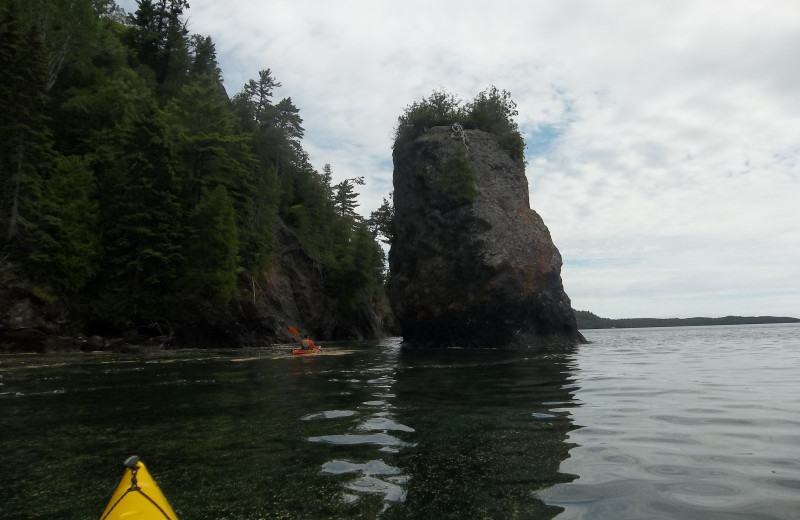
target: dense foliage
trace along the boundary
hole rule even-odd
[[[408,106],[398,119],[395,135],[394,147],[397,148],[413,140],[430,128],[437,126],[450,126],[457,122],[465,129],[478,129],[494,134],[500,144],[519,165],[524,165],[524,149],[525,145],[517,124],[514,119],[518,114],[515,103],[511,98],[510,93],[493,86],[478,94],[472,101],[465,104],[453,94],[443,90],[433,92],[431,96]]]
[[[0,101],[0,258],[21,264],[43,298],[64,301],[87,320],[119,329],[133,324],[172,318],[185,300],[197,299],[224,304],[237,296],[237,285],[261,279],[270,268],[275,245],[271,230],[279,218],[294,230],[307,253],[324,267],[330,295],[345,309],[366,300],[377,301],[382,287],[383,255],[368,226],[355,212],[355,185],[364,184],[361,177],[333,185],[330,165],[321,174],[314,169],[302,147],[303,121],[290,97],[276,101],[272,96],[280,85],[269,68],[261,71],[230,99],[224,88],[213,42],[209,37],[189,34],[185,20],[187,0],[139,0],[137,12],[127,15],[111,0],[75,0],[71,2],[8,0],[0,10],[0,67],[3,71]]]
[[[388,198],[384,198],[380,207],[371,213],[368,224],[374,236],[384,243],[391,245],[394,237],[394,215],[393,192],[389,194]]]

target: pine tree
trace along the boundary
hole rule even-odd
[[[172,155],[158,111],[152,106],[148,112],[143,113],[132,129],[123,154],[115,168],[107,173],[103,190],[109,196],[104,201],[103,216],[106,256],[103,285],[94,310],[103,319],[121,326],[132,320],[149,319],[172,314],[175,282],[183,263],[181,248],[181,208],[178,202],[178,183],[174,172]],[[117,308],[108,301],[121,299],[127,303]]]
[[[394,236],[394,218],[393,193],[390,193],[388,199],[384,198],[380,207],[371,213],[368,221],[368,225],[374,239],[380,237],[381,241],[387,244],[391,244]]]
[[[234,135],[234,114],[229,102],[213,76],[204,73],[193,77],[167,105],[165,112],[171,142],[175,144],[178,172],[181,177],[185,203],[192,207],[197,203],[203,188],[212,188],[219,184],[225,185],[234,197],[240,199],[251,199],[253,194],[253,182],[252,173],[245,164],[252,163],[255,159],[249,151],[246,138]]]
[[[274,89],[283,86],[272,77],[272,73],[270,69],[264,69],[259,72],[259,78],[257,81],[252,79],[247,82],[243,88],[242,92],[236,96],[250,109],[250,116],[258,123],[262,125],[272,123],[271,113],[273,108],[272,99]]]
[[[29,268],[63,291],[77,293],[98,271],[102,251],[98,227],[99,221],[99,210],[95,195],[94,178],[81,159],[74,157],[58,158],[55,172],[45,183],[41,205],[41,218],[36,234],[36,248],[29,256],[32,264]]]
[[[330,164],[326,163],[323,168],[322,177],[322,181],[326,189],[326,195],[328,199],[333,200],[334,194],[332,185],[333,175],[332,168]]]
[[[45,90],[49,92],[54,88],[62,73],[70,64],[81,60],[106,39],[102,37],[103,27],[101,20],[112,14],[116,6],[113,0],[73,0],[67,1],[55,0],[24,0],[27,23],[36,27],[41,36],[44,48],[46,73],[45,78]]]
[[[21,260],[35,245],[33,238],[40,213],[39,206],[43,181],[49,174],[54,158],[46,113],[46,97],[45,93],[46,67],[43,46],[40,35],[34,26],[24,30],[20,23],[16,3],[12,2],[0,26],[0,68],[3,72],[3,80],[0,84],[0,221],[3,225],[3,238],[12,245]]]
[[[205,197],[195,210],[191,220],[191,231],[188,235],[187,252],[187,265],[184,284],[188,294],[206,298],[219,303],[227,303],[234,294],[236,287],[236,275],[238,264],[238,238],[233,205],[224,186],[218,186]]]
[[[80,48],[80,55],[67,60],[61,72],[58,84],[50,93],[52,100],[50,111],[52,115],[55,145],[61,154],[87,156],[89,166],[98,176],[102,175],[101,169],[122,149],[126,136],[138,114],[153,102],[154,93],[143,78],[130,68],[128,61],[130,50],[123,45],[117,32],[126,30],[115,22],[105,20],[97,37],[91,44]]]
[[[334,204],[339,215],[343,217],[345,216],[356,217],[355,209],[359,204],[355,201],[359,194],[354,191],[356,185],[364,185],[364,177],[355,177],[357,178],[346,179],[335,186],[334,191]]]
[[[350,225],[346,219],[341,219],[333,228],[335,239],[333,250],[335,254],[335,261],[329,264],[327,276],[328,282],[327,293],[339,301],[340,308],[345,314],[351,312],[360,304],[375,305],[380,298],[383,284],[383,252],[373,238],[365,223]]]
[[[205,36],[194,34],[189,39],[189,46],[191,58],[191,69],[190,71],[193,76],[208,75],[215,79],[220,86],[222,85],[222,74],[217,61],[216,50],[215,46],[210,36]]]
[[[134,50],[140,62],[152,70],[161,95],[166,98],[175,93],[180,87],[190,66],[190,60],[188,51],[186,22],[182,19],[183,11],[189,7],[187,0],[138,0],[138,10],[128,18],[132,26],[127,42]]]
[[[273,219],[281,217],[295,230],[305,251],[320,264],[343,311],[374,301],[374,289],[381,286],[382,252],[357,213],[356,185],[363,185],[363,177],[350,178],[334,186],[330,164],[318,174],[302,146],[303,120],[290,96],[273,103],[276,88],[282,87],[267,68],[228,101],[211,37],[188,36],[183,18],[187,0],[137,0],[138,11],[126,20],[120,17],[111,0],[78,0],[67,2],[9,0],[0,9],[0,179],[0,248],[22,264],[32,280],[47,287],[94,323],[119,330],[176,315],[182,298],[223,304],[236,294],[237,272],[257,273],[268,268],[274,242],[271,232]]]
[[[285,141],[300,149],[300,142],[304,135],[304,130],[301,125],[303,121],[299,114],[299,109],[293,105],[290,97],[281,100],[274,108],[273,115],[275,128],[282,134]]]

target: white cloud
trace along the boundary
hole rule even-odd
[[[396,119],[406,105],[443,86],[466,100],[492,84],[510,91],[518,105],[520,125],[528,140],[528,170],[532,206],[543,216],[566,262],[562,277],[575,306],[607,317],[748,314],[800,315],[800,219],[795,205],[800,201],[800,74],[795,53],[800,46],[800,5],[794,0],[691,1],[647,2],[604,0],[457,2],[310,1],[194,0],[189,11],[192,31],[213,37],[230,94],[265,67],[284,85],[275,95],[289,96],[300,109],[306,131],[304,145],[316,167],[330,162],[337,179],[365,175],[368,182],[360,198],[363,213],[375,209],[391,188],[391,138]]]

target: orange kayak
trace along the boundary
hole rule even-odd
[[[317,352],[317,349],[296,349],[292,351],[292,355],[302,355],[313,354]]]

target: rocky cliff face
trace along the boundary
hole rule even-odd
[[[273,266],[256,280],[240,280],[240,297],[226,308],[200,307],[195,315],[185,312],[176,331],[180,344],[190,346],[261,346],[274,342],[297,342],[298,338],[287,331],[290,325],[318,340],[356,340],[380,338],[386,335],[382,318],[365,302],[346,313],[340,312],[338,302],[326,295],[326,280],[323,266],[307,254],[295,234],[277,218],[271,230],[275,238]]]
[[[390,253],[390,273],[389,297],[406,342],[412,346],[435,347],[447,346],[557,349],[585,341],[577,329],[569,298],[564,291],[560,275],[561,258],[542,219],[529,205],[528,186],[523,167],[514,162],[493,135],[478,130],[456,131],[447,127],[434,127],[407,145],[394,147],[395,236]]]

